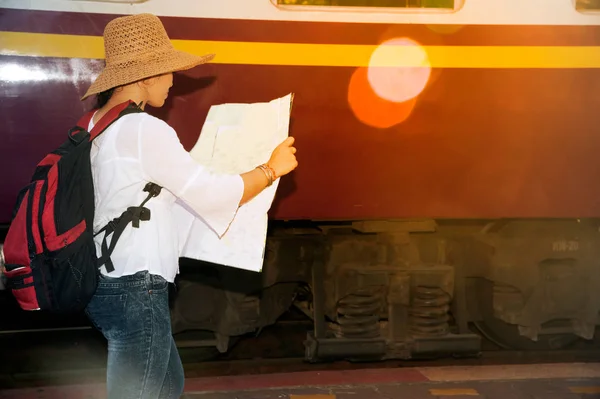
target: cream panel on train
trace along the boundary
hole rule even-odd
[[[600,25],[600,14],[594,11],[600,9],[600,2],[596,0],[397,0],[232,0],[207,1],[185,0],[172,1],[168,0],[2,0],[2,7],[24,9],[94,13],[125,14],[148,12],[163,16],[240,19],[337,22],[442,24],[484,24],[519,25]]]

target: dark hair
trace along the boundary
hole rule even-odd
[[[97,94],[96,97],[96,103],[94,108],[98,109],[106,105],[112,96],[114,92],[115,88],[112,88]]]

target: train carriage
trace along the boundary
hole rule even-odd
[[[194,53],[216,52],[214,63],[177,75],[167,106],[149,111],[171,123],[188,151],[194,145],[211,104],[267,101],[291,92],[295,94],[290,133],[297,138],[300,168],[282,182],[270,214],[271,224],[263,274],[244,276],[240,287],[240,271],[183,259],[172,310],[175,333],[201,329],[211,335],[204,343],[227,351],[229,339],[270,325],[292,306],[313,317],[315,328],[306,339],[306,358],[313,360],[336,357],[382,359],[479,352],[482,336],[503,347],[520,349],[561,348],[594,337],[600,309],[600,191],[597,155],[600,144],[600,0],[226,0],[198,2],[191,0],[2,0],[0,11],[0,138],[0,224],[9,225],[18,189],[26,184],[37,161],[64,139],[65,132],[92,103],[79,100],[103,64],[102,32],[106,23],[116,16],[147,11],[160,16],[175,46]]]

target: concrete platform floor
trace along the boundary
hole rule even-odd
[[[585,399],[600,398],[600,363],[555,363],[531,365],[418,367],[390,369],[379,369],[316,371],[239,376],[187,378],[185,399],[406,399],[457,399],[476,398],[499,399]],[[98,399],[105,398],[104,384],[90,384],[6,390],[0,389],[0,399]]]

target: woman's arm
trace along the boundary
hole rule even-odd
[[[138,156],[145,178],[167,189],[187,204],[219,234],[224,233],[240,205],[244,204],[264,190],[271,182],[269,173],[274,174],[274,180],[296,169],[297,163],[295,156],[296,149],[292,146],[294,139],[289,137],[274,150],[267,164],[269,168],[262,169],[258,168],[239,175],[233,175],[213,173],[195,161],[182,146],[176,133],[169,125],[155,118],[144,118],[143,123],[140,123],[138,132]]]

